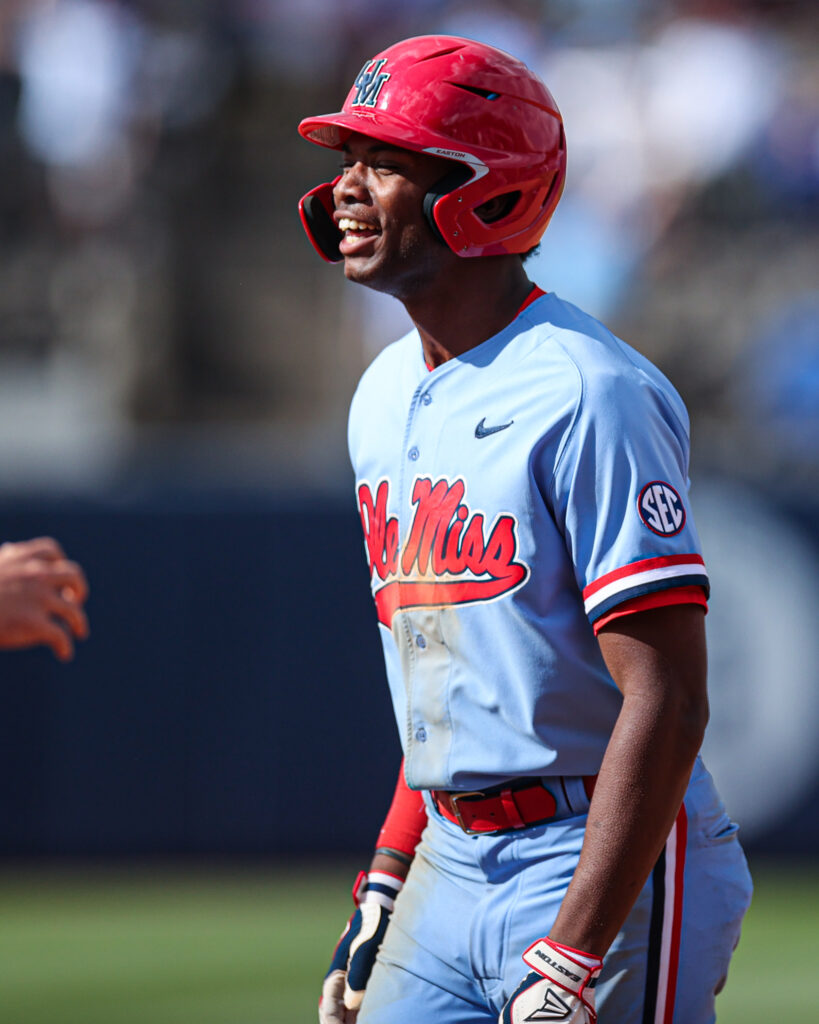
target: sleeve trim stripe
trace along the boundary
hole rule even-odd
[[[633,577],[638,576],[648,578],[660,574],[659,578],[663,578],[670,573],[678,572],[682,573],[694,570],[707,575],[702,557],[694,553],[666,556],[640,560],[607,573],[588,584],[583,590],[583,597],[586,602],[594,599],[595,595],[602,590],[608,590],[619,585],[629,586]]]
[[[707,614],[708,608],[708,603],[703,589],[698,586],[685,586],[656,591],[621,603],[598,617],[594,623],[594,629],[596,636],[602,627],[617,620],[642,611],[685,604],[693,604],[703,607]]]
[[[709,591],[709,579],[702,571],[679,574],[676,570],[673,575],[668,572],[664,577],[653,574],[646,578],[650,574],[640,574],[627,580],[618,589],[599,593],[590,601],[586,601],[586,610],[589,620],[593,623],[611,609],[634,598],[665,589],[692,586],[702,587],[707,598]],[[693,569],[702,567],[692,566]]]
[[[695,553],[688,553],[643,559],[629,564],[605,574],[588,584],[583,591],[583,597],[587,600],[600,589],[609,586],[617,581],[634,575],[670,567],[686,567],[692,563],[696,563],[700,572],[704,571],[704,562],[701,556]]]

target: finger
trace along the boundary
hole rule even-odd
[[[72,582],[66,584],[69,588],[73,590],[78,601],[83,602],[87,599],[89,591],[89,585],[84,571],[80,565],[73,561],[65,560],[66,570],[72,578]]]
[[[345,972],[341,970],[336,970],[328,974],[323,983],[321,999],[319,1005],[319,1018],[320,1024],[353,1024],[345,1010],[343,999],[345,980]]]
[[[12,543],[7,546],[14,549],[14,554],[18,557],[28,559],[37,559],[45,561],[54,561],[65,560],[66,557],[60,544],[53,538],[46,536]]]
[[[20,572],[20,577],[34,580],[55,589],[67,589],[76,594],[83,600],[87,594],[88,588],[86,579],[80,567],[69,562],[57,563],[47,563],[32,561],[26,563],[25,567]]]
[[[49,611],[53,616],[57,616],[61,624],[65,625],[78,639],[86,639],[89,633],[89,629],[87,617],[81,607],[71,600],[67,600],[59,594],[51,593],[47,605]]]
[[[38,575],[40,579],[59,590],[64,590],[69,592],[73,600],[82,603],[87,599],[89,590],[88,584],[83,569],[77,564],[69,561],[65,561],[56,565],[42,568]]]
[[[54,622],[45,621],[40,628],[38,642],[50,647],[55,656],[62,661],[68,661],[73,658],[74,650],[73,643],[67,631]]]
[[[357,1013],[361,1005],[364,995],[364,990],[355,990],[350,988],[347,983],[344,993],[344,1006],[350,1011]]]

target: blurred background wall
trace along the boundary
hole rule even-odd
[[[709,628],[712,713],[705,753],[752,852],[819,854],[819,630],[819,150],[819,16],[808,0],[484,0],[393,0],[2,0],[0,27],[0,540],[54,534],[89,573],[92,636],[66,668],[43,652],[0,655],[0,856],[5,858],[158,856],[262,856],[367,850],[391,791],[398,759],[346,455],[346,408],[358,375],[376,351],[403,331],[404,311],[389,300],[346,284],[341,270],[322,265],[303,236],[295,209],[300,194],[334,174],[334,155],[303,143],[295,131],[301,117],[338,108],[364,59],[403,36],[440,31],[473,36],[512,51],[540,71],[564,112],[569,152],[568,188],[529,274],[601,318],[670,374],[689,406],[693,430],[692,496],[714,585]]]

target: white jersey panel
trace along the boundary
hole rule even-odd
[[[501,334],[431,372],[424,366],[420,341],[415,331],[382,352],[362,378],[350,414],[349,442],[391,693],[406,758],[406,777],[413,788],[477,788],[514,775],[583,775],[597,772],[620,705],[620,696],[603,663],[591,623],[611,607],[638,594],[706,579],[686,500],[687,434],[683,403],[658,371],[594,320],[548,294],[533,302]]]

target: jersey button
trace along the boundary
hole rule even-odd
[[[418,633],[415,638],[415,642],[418,648],[425,649],[427,645],[426,640],[424,636]]]
[[[416,729],[415,735],[415,739],[419,742],[424,743],[427,739],[427,734],[426,730],[422,725]]]
[[[408,452],[408,456],[411,461],[416,461],[419,457],[419,451],[417,447],[413,446]]]
[[[422,397],[422,403],[427,406],[431,404],[432,401],[432,397],[430,393],[424,393]]]

